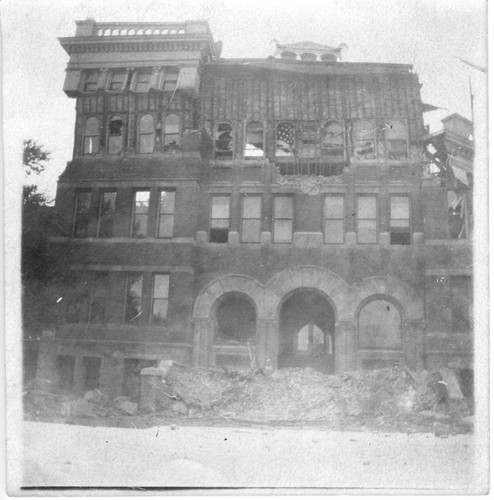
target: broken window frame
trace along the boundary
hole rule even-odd
[[[82,92],[87,93],[92,93],[96,92],[98,88],[99,76],[99,71],[95,70],[96,71],[85,71],[84,78],[82,88]]]
[[[296,128],[292,122],[288,121],[283,121],[276,126],[275,135],[275,157],[280,158],[295,159],[296,155],[296,146],[297,140]],[[285,127],[291,129],[292,139],[292,144],[279,138],[279,135],[283,133],[281,131],[282,127]],[[286,148],[284,145],[279,148],[278,143],[286,144]]]
[[[108,123],[108,154],[110,155],[119,154],[123,149],[123,132],[124,124],[123,119],[120,115],[116,115],[111,117]],[[118,121],[120,123],[118,126]]]
[[[93,155],[99,153],[99,137],[100,123],[98,117],[92,116],[86,119],[84,127],[83,142],[83,155]]]
[[[357,120],[352,123],[352,156],[357,159],[364,160],[375,159],[377,156],[377,129],[375,121],[367,119],[360,119],[362,120]],[[367,149],[363,147],[367,145]]]
[[[343,244],[345,239],[345,194],[329,194],[324,197],[323,204],[324,234],[324,244]],[[332,210],[328,202],[330,200],[332,201],[337,200],[341,200],[341,215],[339,212],[339,206],[336,210]],[[336,225],[336,229],[330,230],[329,226]],[[337,237],[332,237],[329,235],[335,235],[336,233]]]
[[[408,128],[405,120],[394,120],[388,123],[387,123],[384,129],[386,156],[391,159],[400,160],[408,158]],[[401,128],[402,134],[396,138],[392,137],[397,128]]]
[[[286,195],[275,195],[273,198],[273,243],[292,243],[293,239],[294,217],[295,209],[294,196],[290,194]],[[290,200],[290,210],[285,212],[280,208],[281,212],[278,210],[277,201],[283,199]],[[280,238],[280,231],[282,226],[289,229],[290,237],[288,238]]]
[[[92,193],[90,189],[76,189],[75,194],[74,217],[73,221],[72,236],[75,238],[87,238],[89,235],[89,227],[91,219],[91,209]],[[82,197],[85,197],[87,201],[81,203]]]
[[[112,238],[114,235],[114,228],[116,209],[116,189],[105,189],[100,192],[98,217],[97,232],[97,238]],[[105,197],[112,194],[113,202],[110,201],[110,209],[105,207]]]
[[[345,128],[344,124],[335,120],[329,120],[324,123],[322,130],[321,149],[321,157],[326,160],[331,160],[340,161],[345,160],[346,153]],[[331,134],[327,129],[333,126],[338,127],[339,132],[334,132],[330,135],[338,137],[341,136],[341,146],[339,141],[331,141],[326,138]]]
[[[357,205],[357,209],[356,213],[357,217],[357,244],[377,244],[378,232],[378,199],[377,195],[367,194],[359,194],[356,201]],[[372,199],[374,203],[374,216],[371,216],[362,212],[361,213],[360,204],[365,199]],[[364,228],[363,226],[368,226],[366,230],[370,229],[374,232],[375,238],[364,238],[363,232]],[[371,224],[367,224],[370,220]]]
[[[163,189],[159,191],[158,210],[157,238],[172,238],[174,230],[175,204],[176,202],[176,190],[172,189]],[[163,226],[167,229],[162,232],[162,224],[163,220],[169,222]],[[171,201],[167,203],[163,203],[166,199],[166,197],[169,197]]]
[[[298,143],[296,149],[298,158],[308,160],[312,160],[320,157],[320,147],[321,145],[320,128],[316,123],[306,122],[300,126],[298,133]]]
[[[231,207],[231,199],[230,195],[222,194],[212,195],[210,202],[210,214],[209,237],[209,243],[228,243],[228,236],[230,229]],[[227,214],[217,214],[215,215],[215,206],[227,208]],[[219,199],[224,199],[228,202],[216,206],[214,201]],[[216,216],[220,215],[220,217]]]
[[[180,119],[178,115],[174,113],[171,113],[166,116],[164,120],[163,133],[163,146],[164,150],[175,150],[180,148]]]
[[[241,231],[241,243],[259,243],[260,241],[262,214],[262,195],[249,195],[245,194],[242,198],[242,208]],[[258,213],[256,216],[252,216],[249,209],[245,206],[253,200],[255,200],[258,205],[255,209]]]
[[[265,129],[263,123],[259,121],[250,121],[246,124],[244,136],[245,137],[244,144],[244,159],[261,159],[265,157]],[[256,126],[258,127],[257,131],[248,130]],[[257,143],[255,138],[253,139],[250,137],[255,137],[257,134]],[[259,142],[259,134],[261,139]],[[260,152],[263,154],[256,154]]]
[[[150,114],[145,114],[140,117],[138,129],[138,154],[154,154],[155,134],[155,124],[154,117]]]
[[[410,212],[411,206],[409,194],[393,194],[389,196],[389,223],[390,245],[411,245],[411,221]],[[393,204],[394,199],[407,199],[407,210],[408,212],[407,217],[396,217],[394,213],[397,209]]]
[[[150,69],[140,69],[137,73],[135,83],[135,87],[134,92],[139,93],[145,93],[149,92],[152,73]]]
[[[108,90],[112,92],[120,92],[125,88],[128,76],[128,71],[123,69],[117,69],[112,71],[110,76]]]
[[[143,309],[142,305],[143,293],[144,276],[142,272],[128,272],[126,278],[126,291],[124,313],[124,324],[138,325],[142,322]],[[137,283],[137,288],[132,289],[135,283]],[[137,294],[132,295],[133,292],[137,292]]]
[[[63,312],[64,322],[71,324],[84,324],[88,323],[90,306],[91,288],[91,273],[78,271],[70,275],[69,280],[65,284],[64,288],[66,291],[63,296],[64,304]]]
[[[91,289],[89,309],[89,323],[94,324],[107,324],[109,317],[109,300],[111,295],[110,293],[110,276],[108,271],[93,271],[91,278]]]
[[[131,237],[138,239],[143,238],[147,238],[148,231],[149,217],[150,195],[150,189],[135,189],[133,195],[133,209],[132,216]],[[143,221],[143,228],[141,231],[136,229],[138,221]],[[140,193],[147,193],[147,199],[138,199]],[[139,202],[141,205],[137,206]]]
[[[234,137],[233,128],[232,124],[226,121],[221,121],[217,126],[215,130],[214,153],[215,160],[224,161],[232,161],[234,154]]]
[[[448,207],[447,211],[448,223],[448,237],[451,239],[467,239],[467,203],[466,192],[452,189],[447,190],[447,203]]]
[[[170,274],[158,273],[153,275],[153,283],[151,304],[150,317],[150,324],[159,326],[166,324],[168,314],[169,300]],[[165,312],[164,316],[159,316],[155,314],[157,310],[161,310],[164,308]],[[158,281],[162,281],[161,284],[166,286],[161,287]]]

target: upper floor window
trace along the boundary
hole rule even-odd
[[[323,156],[329,159],[344,159],[344,149],[345,145],[344,138],[344,126],[336,121],[330,121],[325,124],[323,131],[322,148],[322,156]]]
[[[169,285],[169,275],[161,274],[156,274],[154,278],[151,312],[151,323],[159,325],[165,323],[168,309]]]
[[[377,200],[376,196],[357,196],[357,243],[372,244],[377,243]]]
[[[233,137],[232,126],[228,123],[220,123],[217,128],[215,142],[215,158],[227,160],[232,159],[233,155]]]
[[[324,233],[325,243],[335,244],[344,243],[344,196],[329,195],[325,198],[324,217],[325,222]]]
[[[318,127],[311,125],[307,125],[301,128],[299,149],[298,153],[300,158],[313,158],[318,155],[319,137]]]
[[[264,131],[263,124],[256,121],[254,121],[247,124],[246,129],[246,134],[244,154],[244,158],[262,158],[264,155]]]
[[[109,90],[114,91],[118,91],[123,89],[125,85],[127,77],[127,72],[122,70],[117,70],[112,73],[111,76]]]
[[[158,238],[171,238],[173,235],[175,205],[175,191],[164,190],[160,192],[159,207],[158,236]]]
[[[108,238],[113,237],[114,229],[114,222],[116,202],[116,191],[103,191],[101,194],[98,218],[97,237],[100,238]]]
[[[123,121],[120,116],[116,116],[111,118],[109,125],[108,150],[108,154],[117,154],[122,151],[123,141],[122,133],[123,131]]]
[[[150,192],[147,190],[139,190],[134,192],[133,224],[132,225],[132,236],[135,238],[143,238],[147,237],[147,233],[149,209]]]
[[[171,69],[165,69],[165,72],[163,82],[163,90],[166,91],[172,91],[172,92],[176,90],[179,74],[178,69],[173,68]]]
[[[84,154],[94,154],[99,152],[99,120],[95,117],[89,117],[86,121],[84,129]]]
[[[88,321],[90,297],[91,285],[91,275],[88,273],[77,272],[72,276],[70,276],[70,283],[68,283],[67,291],[65,301],[64,318],[67,323],[85,323]]]
[[[449,190],[447,191],[448,207],[448,217],[449,237],[451,238],[460,239],[467,237],[465,223],[467,219],[466,216],[466,198],[464,193],[460,191]]]
[[[275,155],[279,157],[294,157],[295,141],[295,128],[291,123],[285,122],[278,125],[276,131],[276,150]]]
[[[154,120],[151,115],[147,114],[142,116],[139,123],[139,137],[138,150],[140,154],[149,154],[153,153],[154,149]]]
[[[293,197],[289,195],[278,195],[274,197],[274,214],[273,241],[276,243],[289,243],[292,241],[293,227]]]
[[[73,237],[80,237],[84,238],[88,236],[88,232],[90,219],[90,214],[91,192],[90,190],[77,190],[76,194],[75,211],[73,229]]]
[[[107,322],[109,314],[109,301],[110,297],[109,292],[110,288],[108,272],[94,272],[93,277],[91,290],[90,311],[90,322],[103,324]]]
[[[164,123],[163,138],[163,142],[165,150],[170,149],[178,148],[180,144],[179,119],[177,115],[173,114],[170,114],[166,116]]]
[[[242,218],[241,241],[247,243],[257,243],[260,241],[261,223],[261,196],[246,196],[243,197],[242,208]]]
[[[390,223],[389,221],[390,243],[393,245],[410,245],[410,205],[408,196],[390,196]]]
[[[388,157],[394,159],[402,159],[408,157],[407,144],[407,129],[404,123],[400,121],[393,121],[385,125],[385,131],[386,151]]]
[[[98,84],[99,74],[97,71],[94,71],[86,73],[84,82],[83,91],[86,92],[94,92],[97,90]]]
[[[125,305],[125,323],[138,324],[142,313],[142,301],[143,279],[143,273],[129,273],[127,276],[127,289]]]
[[[213,196],[211,199],[211,209],[210,232],[209,242],[214,243],[228,243],[228,234],[230,226],[230,196]]]
[[[317,56],[315,54],[311,53],[303,53],[301,56],[301,60],[308,61],[315,61],[317,60]]]
[[[376,157],[376,127],[374,122],[367,120],[359,120],[353,123],[353,150],[355,158],[366,159],[372,159]]]
[[[149,89],[151,76],[151,72],[148,70],[142,70],[138,72],[136,77],[135,92],[147,92]]]

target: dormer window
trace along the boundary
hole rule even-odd
[[[281,58],[283,59],[292,60],[296,60],[296,54],[292,52],[286,51],[281,53]]]
[[[143,93],[148,91],[149,89],[151,76],[151,72],[148,70],[140,70],[137,75],[135,88],[135,92],[139,92]]]
[[[322,62],[323,61],[329,61],[336,62],[337,58],[335,55],[331,54],[322,54],[320,58]]]
[[[244,158],[262,158],[264,155],[264,133],[263,124],[260,122],[254,121],[247,124],[246,131],[246,136],[244,154]]]
[[[303,53],[301,56],[301,60],[308,61],[315,61],[317,60],[317,56],[315,54],[311,53]]]
[[[95,92],[97,89],[98,84],[99,74],[97,71],[93,71],[86,74],[83,90],[85,92]]]
[[[114,91],[121,91],[123,88],[125,84],[127,73],[124,71],[115,71],[111,76],[110,86],[109,90]]]
[[[216,134],[215,147],[215,159],[228,160],[232,159],[233,155],[233,143],[232,126],[228,123],[220,123],[217,128]]]

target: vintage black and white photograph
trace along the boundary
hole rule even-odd
[[[7,492],[17,496],[78,495],[281,494],[485,494],[489,491],[488,446],[487,2],[483,0],[247,0],[109,0],[59,1],[9,0],[1,3],[5,227]]]

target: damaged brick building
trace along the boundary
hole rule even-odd
[[[167,358],[191,365],[237,367],[309,367],[328,373],[404,364],[419,368],[450,367],[467,372],[472,369],[471,288],[471,242],[449,231],[448,211],[455,182],[426,175],[425,132],[419,79],[410,65],[342,62],[342,48],[303,42],[276,46],[276,52],[265,59],[222,59],[220,42],[214,42],[207,22],[161,23],[100,23],[78,20],[75,36],[59,40],[70,57],[63,90],[76,104],[74,155],[59,179],[55,206],[60,232],[50,237],[50,251],[63,259],[67,282],[60,286],[60,317],[55,329],[40,340],[37,377],[74,390],[100,389],[110,394],[136,395],[139,371]]]

